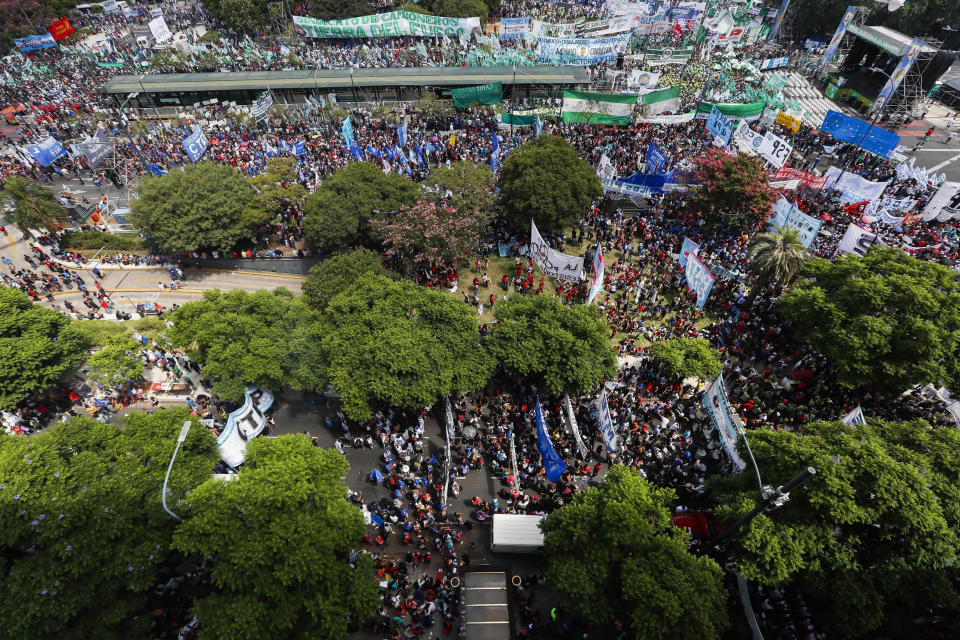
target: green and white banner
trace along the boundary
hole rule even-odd
[[[350,18],[342,20],[322,20],[294,15],[293,20],[296,27],[308,37],[319,38],[359,38],[393,36],[404,36],[457,37],[463,34],[470,36],[474,29],[480,29],[480,17],[464,18],[456,18],[428,15],[404,11],[384,13]]]
[[[456,108],[466,108],[481,105],[492,105],[502,103],[502,83],[498,82],[495,83],[485,84],[450,90],[450,95]]]
[[[649,49],[645,51],[645,62],[649,65],[654,66],[672,64],[685,64],[689,61],[694,52],[694,48],[688,48],[666,49]]]
[[[623,95],[564,90],[561,114],[562,121],[566,123],[583,123],[601,125],[628,125],[638,98],[636,95]]]
[[[680,87],[678,86],[651,92],[641,96],[641,100],[644,107],[644,115],[648,117],[660,114],[669,111],[674,111],[680,109]]]

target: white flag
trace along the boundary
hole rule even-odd
[[[848,426],[861,425],[866,424],[866,419],[860,406],[858,406],[842,418],[841,421]]]

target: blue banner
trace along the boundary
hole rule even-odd
[[[408,122],[407,117],[405,114],[403,121],[397,128],[397,132],[401,147],[406,147],[408,138]]]
[[[732,121],[726,116],[720,112],[716,105],[713,105],[706,124],[706,128],[715,138],[722,141],[725,148],[728,145],[733,132],[734,127]]]
[[[349,116],[346,116],[342,123],[342,134],[344,138],[346,147],[349,148],[354,144],[353,132],[352,123]],[[296,155],[300,155],[299,153]]]
[[[679,256],[678,261],[681,267],[685,270],[688,256],[691,255],[698,255],[700,248],[698,244],[686,237],[684,237]]]
[[[21,38],[14,38],[12,42],[23,52],[27,52],[47,48],[55,47],[57,44],[52,35],[48,34],[32,35]]]
[[[539,116],[535,116],[534,129],[535,137],[537,137],[541,134],[542,130],[542,121]]]
[[[686,20],[691,20],[698,16],[700,12],[694,7],[674,7],[669,10],[670,18],[675,21]]]
[[[551,443],[549,435],[546,430],[539,398],[536,399],[535,418],[537,433],[537,443],[542,459],[547,478],[552,482],[557,482],[566,469],[566,464],[558,454]]]
[[[490,158],[490,166],[492,171],[496,172],[500,162],[500,137],[494,132],[492,135],[492,144]]]
[[[295,155],[299,156],[306,155],[306,151],[304,142],[300,140],[297,140],[294,145],[294,151]]]
[[[183,140],[182,145],[191,161],[196,162],[199,158],[203,156],[209,145],[209,143],[200,126],[201,125],[195,125],[192,133],[187,138]]]
[[[660,174],[665,166],[667,158],[664,152],[652,141],[649,142],[645,167],[648,174]]]
[[[769,33],[768,40],[774,40],[775,37],[781,25],[790,2],[790,0],[782,0],[782,2]]]
[[[602,387],[597,403],[596,402],[599,429],[601,433],[604,443],[609,452],[617,452],[618,446],[615,426],[614,426],[609,409],[606,388]]]
[[[696,254],[689,254],[686,261],[685,272],[688,287],[697,297],[696,307],[698,310],[702,309],[711,290],[715,280],[714,276],[698,257]]]
[[[530,20],[529,16],[519,18],[500,18],[499,39],[505,41],[513,41],[529,30]]]
[[[821,63],[821,67],[825,67],[830,61],[835,54],[843,37],[857,10],[856,6],[850,6],[846,10],[838,27],[834,35],[828,45]]]
[[[807,249],[812,245],[823,224],[822,220],[810,216],[782,197],[774,206],[775,216],[770,220],[767,230],[772,231],[787,228],[793,228],[797,230],[799,235],[799,240]]]
[[[45,167],[49,167],[54,161],[60,157],[68,155],[66,149],[55,139],[51,135],[47,139],[36,144],[28,145],[25,147],[28,153],[40,164]]]
[[[889,157],[901,141],[899,136],[871,123],[832,110],[827,113],[821,126],[821,130],[831,134],[837,140],[858,145],[864,149],[885,158]]]
[[[871,113],[876,113],[884,107],[901,83],[907,71],[916,60],[925,43],[921,39],[914,38],[905,53],[901,58],[876,99],[871,109]]]

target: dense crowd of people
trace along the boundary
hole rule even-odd
[[[429,441],[427,420],[446,425],[444,407],[426,407],[418,412],[378,411],[369,421],[350,421],[341,411],[325,420],[339,450],[382,450],[368,487],[354,487],[349,498],[362,509],[370,527],[361,552],[374,553],[382,601],[372,628],[386,637],[460,633],[464,613],[455,582],[478,553],[477,534],[496,513],[547,514],[600,480],[612,464],[630,465],[656,485],[676,490],[681,511],[710,508],[703,494],[707,478],[732,469],[719,435],[700,406],[702,386],[671,378],[649,355],[650,343],[680,337],[704,337],[724,355],[724,378],[735,410],[749,428],[797,429],[814,420],[837,420],[858,405],[873,418],[945,420],[939,405],[916,392],[900,398],[853,397],[835,382],[830,362],[796,337],[774,303],[779,290],[751,297],[747,265],[748,233],[705,224],[682,190],[633,200],[606,195],[584,212],[575,229],[545,236],[557,250],[575,254],[596,243],[604,251],[606,270],[597,302],[621,358],[619,374],[605,386],[621,447],[610,453],[599,430],[594,396],[572,399],[571,409],[522,380],[500,380],[478,393],[452,398],[454,444],[449,462]],[[486,164],[540,134],[539,126],[503,127],[493,108],[454,109],[429,105],[308,104],[253,122],[225,103],[182,110],[180,120],[167,121],[95,100],[90,91],[116,73],[152,73],[466,65],[494,49],[534,58],[531,42],[438,39],[427,47],[421,38],[303,41],[241,35],[209,14],[198,1],[166,15],[177,49],[149,52],[132,43],[125,33],[137,19],[118,14],[88,14],[74,25],[101,34],[106,46],[78,45],[64,51],[41,51],[3,61],[0,100],[21,110],[0,162],[0,182],[19,175],[50,185],[89,180],[95,189],[130,178],[167,172],[188,162],[180,142],[200,118],[210,145],[205,158],[255,177],[279,154],[296,157],[297,179],[311,191],[346,164],[362,159],[420,182],[435,168],[463,161]],[[895,164],[804,124],[795,132],[757,116],[749,125],[757,133],[773,132],[793,145],[788,167],[817,172],[832,164],[872,181],[890,181],[884,196],[914,201],[890,223],[854,209],[833,188],[799,188],[784,197],[825,224],[810,250],[830,259],[849,222],[870,225],[883,243],[957,269],[960,264],[957,221],[902,224],[902,215],[923,210],[940,181],[937,176],[899,171]],[[689,175],[699,157],[715,145],[701,118],[673,124],[634,123],[618,127],[568,123],[544,115],[541,134],[564,137],[595,168],[608,161],[617,177],[642,172],[652,142],[668,157],[662,171]],[[124,318],[85,255],[67,248],[67,228],[33,240],[22,262],[4,257],[3,283],[78,319]],[[466,265],[475,275],[471,289],[461,291],[464,303],[479,307],[511,295],[554,295],[570,305],[584,302],[587,286],[548,287],[525,254],[527,233],[498,226]],[[699,46],[690,63],[655,66],[642,58],[627,67],[662,71],[661,85],[682,88],[677,114],[693,110],[701,100],[739,102],[762,91],[768,76],[716,61],[712,46]],[[159,404],[143,386],[130,382],[100,399],[82,382],[68,396],[72,406],[32,401],[2,417],[10,433],[27,433],[42,426],[45,414],[84,412],[105,420],[132,404],[152,410]],[[139,335],[143,364],[191,390],[189,405],[204,420],[222,421],[231,408],[195,385],[190,373],[203,373],[184,353]],[[761,624],[769,638],[825,639],[813,614],[798,595],[772,590],[759,593]],[[45,167],[31,161],[22,148],[52,135],[64,144],[94,133],[101,124],[116,142],[117,164],[93,167],[79,154]],[[263,229],[264,248],[239,250],[223,257],[305,256],[302,204],[292,203]],[[539,0],[504,0],[499,17],[527,16],[556,23],[606,16],[606,3],[596,0],[562,3]],[[703,310],[697,311],[676,258],[686,236],[700,245],[699,257],[720,275]],[[174,256],[109,253],[97,257],[98,265],[165,268],[169,274],[160,287],[179,287],[182,261],[224,255],[216,252]],[[540,401],[554,445],[568,469],[556,483],[546,478],[536,441],[535,406]],[[538,579],[532,575],[523,590],[521,637],[548,637],[558,628],[527,587]],[[460,281],[465,267],[452,262],[419,269],[413,278],[425,287],[451,289]],[[688,41],[689,27],[632,40],[628,53]],[[790,48],[752,43],[735,48],[741,60],[799,54]],[[463,483],[471,474],[495,479],[492,495],[463,495]],[[501,246],[515,263],[499,281],[491,282],[489,265]],[[505,103],[505,110],[545,107],[557,114],[558,98]],[[351,119],[356,146],[347,145],[333,108]],[[591,631],[563,615],[559,625],[566,637]],[[83,301],[58,305],[54,294],[77,289]],[[183,580],[173,576],[161,591],[168,597]],[[591,70],[598,84],[609,79],[603,64]],[[185,617],[182,598],[172,598],[170,607]],[[217,31],[217,38],[202,37],[198,24]],[[60,192],[66,204],[80,204],[66,188]]]

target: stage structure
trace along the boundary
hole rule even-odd
[[[925,94],[955,59],[954,55],[941,52],[942,42],[931,38],[916,39],[884,26],[868,26],[866,22],[872,9],[860,6],[850,6],[847,10],[833,38],[829,44],[821,64],[829,80],[824,94],[830,99],[848,104],[868,115],[882,111],[887,118],[905,120],[921,116]]]

